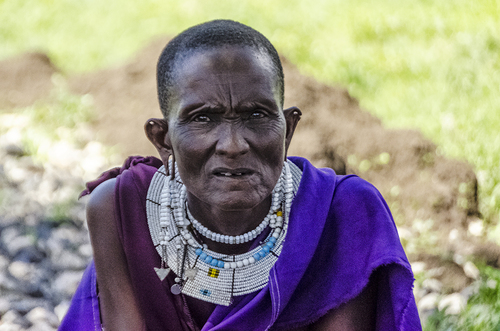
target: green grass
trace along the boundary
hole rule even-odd
[[[194,24],[217,18],[231,18],[253,26],[270,38],[272,42],[304,72],[324,82],[346,86],[364,108],[381,118],[388,127],[418,128],[439,146],[438,152],[470,162],[475,167],[479,182],[480,209],[487,221],[492,238],[500,243],[500,227],[494,228],[500,213],[500,49],[500,0],[445,0],[441,1],[419,0],[356,0],[348,1],[332,0],[302,1],[296,0],[254,1],[206,0],[167,1],[153,0],[136,1],[114,0],[101,1],[47,0],[0,0],[0,59],[36,49],[45,52],[67,73],[88,71],[122,64],[155,36],[176,33]],[[463,323],[446,319],[449,323]]]
[[[462,331],[471,331],[500,330],[500,270],[485,266],[480,266],[481,274],[481,279],[476,282],[477,291],[469,299],[466,309],[460,315],[447,315],[442,311],[436,311],[429,317],[423,331],[447,331],[451,330]]]

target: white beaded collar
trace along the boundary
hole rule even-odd
[[[230,305],[233,297],[247,294],[262,289],[267,283],[270,270],[280,255],[288,226],[288,216],[290,211],[292,200],[298,189],[302,174],[301,170],[291,162],[287,161],[284,166],[282,174],[273,192],[273,200],[278,199],[279,210],[275,212],[270,226],[272,230],[268,236],[260,245],[248,252],[236,255],[226,255],[211,251],[194,239],[185,204],[186,193],[185,188],[177,171],[173,181],[167,176],[163,165],[154,175],[148,190],[146,208],[149,229],[153,243],[162,259],[161,268],[154,268],[162,281],[172,269],[176,276],[176,284],[172,286],[171,291],[175,294],[183,293],[201,300],[222,305]]]

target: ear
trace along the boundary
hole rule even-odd
[[[150,141],[156,148],[168,174],[169,169],[168,164],[169,157],[172,155],[172,149],[169,136],[168,135],[168,122],[163,119],[152,118],[147,120],[144,126],[145,131],[146,135]]]
[[[296,127],[301,117],[302,113],[299,108],[295,107],[291,107],[284,110],[284,114],[286,122],[286,126],[285,147],[285,158],[286,160],[286,155],[292,138]]]

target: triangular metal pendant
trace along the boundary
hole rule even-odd
[[[161,281],[163,281],[166,277],[170,271],[170,268],[157,268],[155,267],[154,269],[158,276]]]

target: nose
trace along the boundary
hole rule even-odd
[[[243,134],[243,130],[238,123],[228,122],[224,122],[219,125],[217,132],[218,138],[215,152],[219,155],[224,155],[233,158],[246,153],[249,151],[249,145]]]

